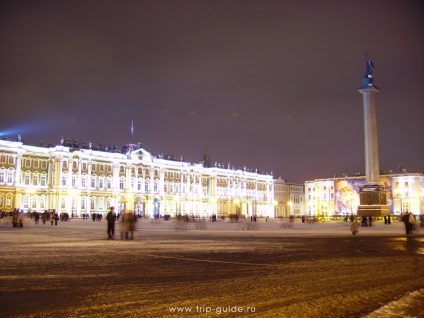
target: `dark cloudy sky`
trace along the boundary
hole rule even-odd
[[[396,170],[401,162],[408,171],[424,170],[424,10],[420,1],[179,1],[92,1],[88,0],[22,1],[1,1],[0,10],[0,132],[16,139],[18,132],[36,145],[41,140],[57,144],[62,136],[121,146],[130,141],[130,122],[134,119],[134,139],[142,141],[145,148],[160,153],[184,154],[186,161],[201,161],[207,144],[213,161],[240,167],[259,168],[289,181],[296,182],[364,171],[363,111],[361,94],[357,92],[365,72],[364,56],[366,51],[375,64],[374,82],[381,90],[377,97],[380,168]]]

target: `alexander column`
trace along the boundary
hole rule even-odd
[[[358,215],[365,216],[382,216],[390,214],[389,209],[386,203],[386,194],[385,190],[379,183],[379,169],[378,146],[377,129],[376,108],[375,95],[379,92],[379,88],[373,84],[373,72],[374,66],[372,61],[366,55],[366,72],[363,79],[363,86],[357,90],[363,95],[364,121],[365,158],[366,180],[366,184],[360,190],[360,204],[358,208]]]

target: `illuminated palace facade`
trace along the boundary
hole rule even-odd
[[[365,176],[345,176],[338,178],[317,179],[305,182],[305,204],[306,214],[310,215],[323,216],[357,214],[358,207],[360,203],[359,189],[367,182]],[[411,212],[416,215],[424,215],[424,173],[408,173],[404,171],[399,173],[388,172],[379,176],[379,184],[386,190],[387,196],[387,204],[392,215],[399,215],[404,212]]]
[[[18,141],[0,140],[0,210],[10,211],[16,208],[31,211],[55,210],[60,214],[64,212],[78,216],[83,214],[100,213],[105,214],[112,205],[120,212],[127,210],[145,217],[162,217],[166,215],[173,217],[179,214],[206,217],[214,215],[223,216],[234,214],[248,216],[253,215],[274,217],[274,192],[272,176],[244,170],[229,169],[221,167],[209,167],[203,163],[196,164],[159,158],[141,148],[124,153],[109,152],[90,149],[76,149],[62,145],[43,147],[26,145]]]

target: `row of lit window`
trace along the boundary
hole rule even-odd
[[[47,167],[47,160],[33,159],[35,160],[27,159],[23,158],[21,161],[21,166],[24,167],[29,168],[31,167],[31,163],[33,164],[33,168],[36,169],[40,168],[42,169],[46,169]]]
[[[14,181],[15,170],[13,169],[7,169],[9,170],[4,169],[0,169],[0,184],[6,184],[4,183],[12,184]]]
[[[4,164],[6,163],[10,164],[14,164],[14,157],[12,156],[10,156],[3,154],[0,157],[0,163]]]
[[[314,198],[325,200],[327,200],[327,193],[323,193],[321,197],[319,196],[314,196]],[[332,193],[330,193],[329,198],[330,200],[334,200],[334,194]],[[313,198],[311,194],[310,195],[309,193],[308,198],[309,202]]]

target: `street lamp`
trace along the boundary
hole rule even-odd
[[[209,205],[210,216],[212,219],[212,220],[216,221],[216,216],[217,210],[216,206],[217,202],[217,198],[215,197],[213,197],[209,199]]]
[[[278,203],[275,199],[273,202],[274,210],[274,218],[278,217],[277,216],[277,211],[276,211]]]
[[[175,215],[177,218],[180,213],[180,199],[179,195],[175,195],[177,196],[174,196],[175,205],[176,205],[175,207],[176,211],[176,215]]]
[[[239,205],[240,201],[237,197],[237,199],[233,199],[235,200],[233,201],[235,205],[236,209],[235,213],[238,217],[240,213],[240,210]]]
[[[290,200],[289,202],[288,200],[287,206],[288,204],[288,208],[289,212],[288,210],[289,213],[288,213],[290,217],[292,215],[291,208],[293,204],[294,203]]]

